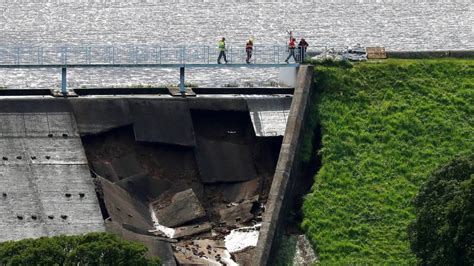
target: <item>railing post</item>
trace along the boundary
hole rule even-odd
[[[85,48],[86,50],[86,64],[91,64],[91,48],[86,46]]]
[[[20,63],[20,47],[17,47],[16,51],[17,53],[17,60],[16,61],[18,62],[16,62],[18,66]]]
[[[63,58],[62,62],[63,61],[62,63],[63,65],[67,65],[67,47],[63,47],[62,50],[62,58],[63,56],[62,60]]]
[[[112,46],[112,64],[116,65],[115,64],[115,46]]]
[[[37,56],[38,65],[44,64],[43,63],[42,56],[43,52],[42,54],[42,48],[40,47],[38,47]]]
[[[185,93],[185,68],[186,67],[182,66],[180,68],[180,77],[179,92],[184,95]]]
[[[64,65],[64,67],[62,67],[62,72],[61,87],[61,91],[64,96],[68,95],[67,94],[67,84],[66,86],[67,82],[67,69]]]

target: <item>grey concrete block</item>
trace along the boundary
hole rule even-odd
[[[235,182],[252,180],[257,176],[252,153],[250,148],[248,145],[238,144],[228,142],[208,140],[203,138],[199,138],[195,152],[199,170],[202,182],[206,183],[225,182]]]
[[[130,104],[133,116],[133,124],[136,141],[155,142],[188,146],[195,146],[194,132],[188,105],[185,101],[148,101],[139,100],[130,102]]]
[[[156,212],[157,217],[160,224],[168,227],[172,227],[179,226],[188,222],[204,217],[207,214],[192,189],[190,189],[184,191],[177,193],[172,197],[171,202],[168,206],[164,208],[157,211]]]

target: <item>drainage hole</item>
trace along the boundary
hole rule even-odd
[[[6,198],[7,197],[7,193],[3,192],[5,193],[2,193],[2,197]]]
[[[36,160],[38,158],[35,156],[31,156],[32,161],[33,160]]]
[[[44,157],[48,160],[51,159],[51,156],[46,156]]]
[[[80,198],[84,198],[85,196],[85,194],[83,193],[79,193]]]
[[[19,160],[23,159],[22,158],[22,156],[17,156],[16,158]]]
[[[53,218],[54,220],[54,216],[52,215],[48,215],[48,218],[52,220]]]
[[[49,135],[48,133],[48,137],[52,138],[53,136],[54,135],[50,133]]]
[[[3,160],[6,161],[8,160],[8,157],[2,157]]]
[[[24,219],[22,215],[17,215],[17,219],[19,220],[23,220]]]
[[[68,136],[68,134],[64,133],[63,132],[62,137],[67,138]]]
[[[61,217],[64,221],[65,220],[69,217],[66,215],[61,215]]]
[[[70,193],[66,193],[65,195],[68,199],[69,198],[72,196]]]
[[[132,218],[133,216],[134,215],[128,214],[128,217]]]
[[[32,220],[37,220],[37,216],[35,215],[33,215],[31,216]]]

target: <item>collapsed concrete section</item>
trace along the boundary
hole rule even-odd
[[[11,190],[14,182],[6,177],[18,177],[26,172],[23,168],[18,170],[18,163],[27,160],[31,178],[17,188],[26,192],[23,196],[26,202],[34,202],[30,209],[36,209],[52,220],[57,218],[57,214],[49,214],[48,203],[58,199],[50,185],[61,183],[55,189],[68,189],[64,194],[66,203],[53,205],[52,209],[66,212],[58,215],[68,226],[55,225],[48,229],[51,222],[35,227],[15,227],[1,220],[14,206],[3,204],[16,197],[8,189],[2,199],[0,225],[18,235],[14,239],[62,233],[72,234],[104,230],[104,218],[106,230],[117,234],[129,240],[143,242],[149,249],[148,255],[159,255],[166,265],[197,262],[251,265],[253,248],[256,244],[256,236],[248,244],[236,250],[225,246],[226,236],[247,233],[257,236],[269,193],[282,141],[282,137],[262,137],[255,132],[256,124],[249,114],[252,97],[217,98],[121,97],[104,96],[91,98],[47,99],[13,100],[0,107],[0,111],[35,110],[42,114],[33,118],[28,115],[18,124],[13,123],[18,117],[5,117],[2,127],[3,133],[0,143],[7,159],[3,161],[0,181]],[[17,219],[42,221],[43,214],[27,216],[18,215]],[[59,122],[59,110],[68,110],[69,122]],[[46,123],[48,130],[46,135],[35,123]],[[27,137],[20,139],[15,135],[17,131],[27,132]],[[270,96],[280,107],[282,97]],[[43,189],[38,181],[43,179],[50,183]],[[92,173],[96,186],[95,192],[90,178]],[[80,202],[73,206],[77,193]],[[273,123],[262,118],[259,123]],[[75,218],[81,226],[74,226]],[[263,105],[271,105],[271,100]],[[257,109],[260,104],[252,104]]]
[[[0,192],[2,196],[0,200],[0,241],[15,240],[63,234],[71,235],[105,230],[104,224],[85,156],[76,126],[74,117],[71,112],[65,111],[61,112],[38,112],[0,113]]]
[[[202,107],[195,101],[189,101],[137,100],[132,99],[129,106],[137,106],[138,111],[133,112],[131,125],[103,131],[99,134],[84,134],[83,141],[89,162],[95,173],[103,179],[102,186],[104,204],[109,217],[108,221],[122,226],[122,230],[130,231],[148,236],[155,235],[159,241],[170,240],[160,245],[170,245],[177,263],[191,263],[220,264],[227,260],[230,263],[249,264],[251,248],[256,245],[256,240],[243,250],[237,250],[239,259],[228,251],[224,244],[225,237],[235,229],[251,227],[260,222],[280,149],[281,137],[257,137],[248,111],[241,111],[242,106],[238,104],[238,110],[221,109],[219,101],[212,105],[207,100]],[[194,246],[202,240],[212,247],[217,246],[217,251],[212,256]],[[113,205],[107,202],[121,202],[124,198],[129,204],[119,206],[121,213],[117,213],[117,203]],[[180,115],[170,115],[173,106],[179,106]],[[146,132],[146,124],[154,126],[153,130]],[[146,113],[145,117],[149,122],[138,116],[139,113]],[[160,110],[169,110],[159,115],[155,115]],[[87,123],[81,121],[85,129]],[[142,222],[138,225],[134,218]],[[167,119],[158,117],[168,115]],[[150,222],[154,228],[149,228]],[[144,132],[137,133],[137,129]],[[113,199],[118,196],[122,199]]]

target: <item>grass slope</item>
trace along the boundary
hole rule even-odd
[[[322,167],[316,177],[311,193],[307,195],[303,208],[304,215],[303,226],[319,255],[322,264],[416,264],[416,257],[411,253],[407,236],[407,226],[414,218],[412,200],[429,174],[441,164],[447,162],[457,154],[474,150],[474,61],[446,59],[442,60],[394,60],[360,63],[351,68],[319,66],[315,68],[317,84],[319,90],[317,111],[312,113],[322,124]]]

